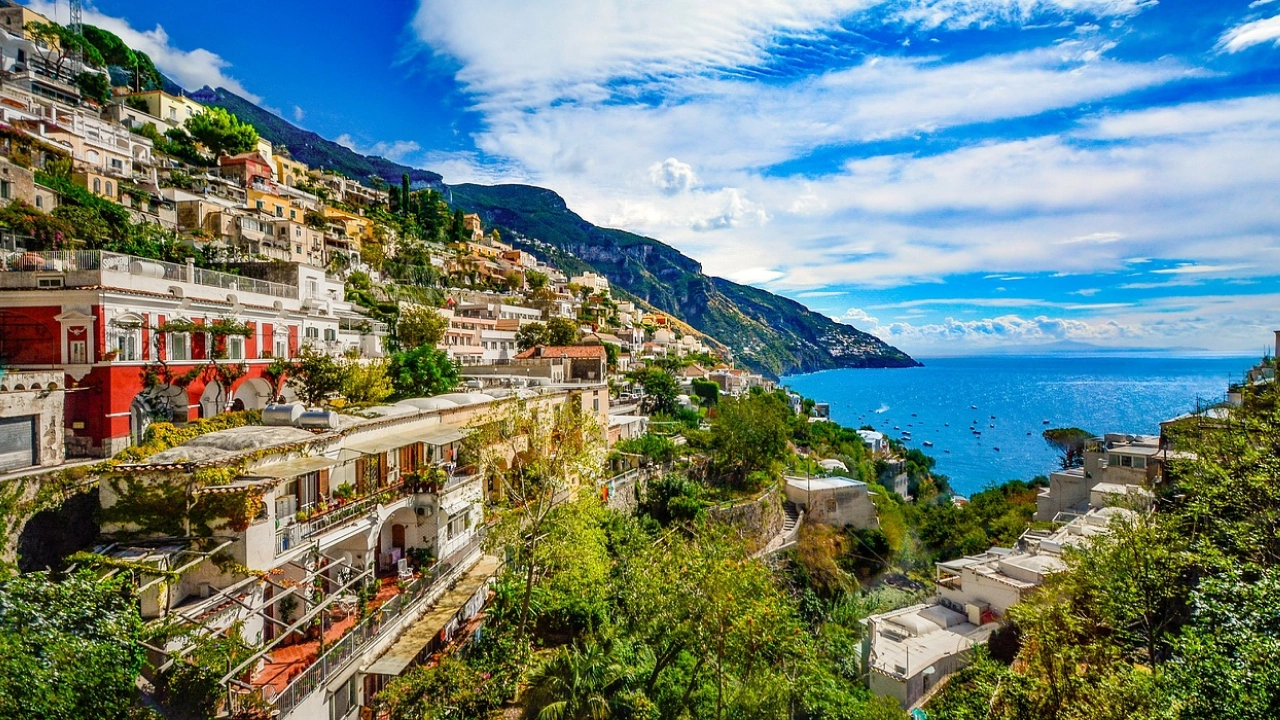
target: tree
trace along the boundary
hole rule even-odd
[[[354,360],[346,362],[341,391],[349,403],[362,404],[376,404],[384,400],[392,394],[393,389],[388,370],[388,364],[385,360],[359,361]]]
[[[396,338],[402,348],[411,349],[426,345],[434,346],[440,343],[449,325],[449,319],[434,309],[419,305],[409,305],[401,310],[395,325]]]
[[[566,346],[574,344],[578,340],[579,326],[570,319],[557,317],[549,319],[546,325],[546,344],[552,346]]]
[[[536,291],[547,287],[549,282],[549,275],[535,270],[530,270],[525,273],[526,283],[530,291]]]
[[[447,392],[457,386],[459,375],[457,366],[446,352],[431,345],[423,345],[413,349],[394,353],[390,359],[390,373],[396,396],[401,398],[412,397],[426,397]]]
[[[226,154],[234,155],[252,150],[257,146],[258,134],[252,125],[241,121],[233,114],[221,107],[209,106],[202,112],[187,119],[184,124],[186,131],[198,142],[216,156]]]
[[[727,399],[720,403],[717,418],[712,427],[712,455],[715,466],[731,481],[741,483],[752,473],[767,469],[786,453],[789,434],[790,409],[777,393],[761,393]]]
[[[674,415],[679,409],[678,398],[680,387],[674,376],[667,372],[656,368],[647,368],[634,374],[633,379],[641,384],[644,389],[645,395],[643,405],[649,412],[668,415]]]
[[[547,328],[545,324],[535,322],[524,325],[517,330],[517,348],[522,351],[541,345],[547,345]]]
[[[701,404],[705,407],[714,407],[718,404],[720,395],[719,385],[713,381],[707,380],[700,378],[694,378],[692,381],[692,390],[701,400]]]
[[[289,371],[288,384],[305,404],[314,406],[321,405],[330,395],[342,392],[346,373],[341,362],[333,357],[308,345],[301,349],[298,360]]]
[[[99,51],[82,36],[73,32],[67,27],[53,23],[29,22],[24,28],[29,38],[35,43],[38,54],[49,68],[52,76],[56,79],[67,79],[64,72],[64,67],[69,59],[78,51],[86,65],[101,68],[105,63]]]
[[[100,104],[105,104],[111,97],[111,85],[108,76],[102,73],[86,71],[82,71],[75,76],[74,82],[83,97],[96,101]]]
[[[1061,453],[1061,461],[1063,470],[1083,466],[1083,454],[1085,443],[1094,436],[1089,432],[1080,428],[1071,427],[1067,428],[1058,428],[1045,430],[1041,435],[1047,443]]]
[[[142,625],[135,600],[128,595],[126,576],[103,580],[90,573],[72,575],[59,581],[44,572],[18,576],[0,585],[0,717],[24,720],[51,718],[131,718],[136,682],[145,661],[140,643]]]
[[[619,346],[611,342],[604,342],[602,345],[606,354],[606,365],[608,370],[612,371],[616,371],[620,354]]]
[[[411,213],[411,187],[409,173],[403,173],[401,179],[401,188],[399,198],[401,214],[407,216]]]
[[[556,505],[577,486],[593,486],[603,464],[604,445],[602,431],[593,415],[583,413],[581,405],[572,402],[546,407],[531,406],[525,401],[497,409],[464,443],[464,454],[475,459],[481,473],[489,478],[492,499],[501,503],[487,540],[491,553],[506,550],[509,565],[524,575],[519,604],[518,637],[525,638],[529,628],[530,608],[534,589],[551,557],[541,544],[548,538]]]
[[[540,705],[535,720],[608,720],[613,714],[609,697],[630,677],[631,669],[611,657],[599,644],[590,642],[583,646],[576,645],[561,648],[536,672],[531,680],[534,696]],[[542,698],[555,698],[548,702]]]

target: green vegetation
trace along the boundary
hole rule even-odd
[[[520,350],[526,350],[539,345],[552,346],[564,346],[571,345],[577,341],[579,333],[578,325],[569,319],[556,317],[549,320],[545,323],[529,323],[520,328],[517,334],[517,345]]]
[[[249,151],[257,147],[258,135],[252,125],[244,122],[224,109],[216,107],[208,107],[202,112],[186,119],[184,126],[192,138],[216,156],[227,154],[232,155]]]
[[[1229,717],[1270,717],[1280,708],[1280,600],[1280,536],[1275,531],[1275,519],[1280,516],[1280,489],[1276,459],[1280,452],[1280,396],[1274,383],[1244,387],[1244,401],[1225,422],[1186,423],[1168,435],[1182,455],[1170,461],[1155,510],[1113,521],[1111,532],[1067,555],[1068,570],[1052,577],[1035,597],[1016,606],[1008,613],[1018,640],[1013,666],[986,658],[955,679],[931,707],[931,716],[942,718],[1123,718],[1196,720]]]
[[[398,352],[391,356],[389,371],[395,392],[397,397],[424,397],[449,392],[457,386],[459,379],[459,368],[446,352],[430,345],[424,345],[411,350]]]
[[[32,573],[0,582],[0,717],[16,720],[43,720],[49,718],[84,718],[121,719],[142,716],[134,707],[135,681],[143,666],[144,655],[140,644],[142,625],[127,579],[101,580],[90,573],[57,578],[46,573]]]

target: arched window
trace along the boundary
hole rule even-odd
[[[101,183],[99,179],[95,178],[93,181],[93,191],[96,195],[101,192]]]
[[[111,181],[106,181],[105,187],[106,195],[110,197],[113,195],[113,187]]]

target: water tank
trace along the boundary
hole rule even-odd
[[[153,262],[149,262],[138,260],[130,262],[129,270],[130,274],[148,278],[161,279],[165,278],[165,270],[164,266]]]
[[[267,426],[295,426],[304,412],[303,406],[299,404],[272,404],[266,406],[262,411],[262,423]]]
[[[296,420],[296,425],[301,428],[313,430],[320,429],[332,430],[338,427],[337,413],[331,411],[315,410],[309,410],[302,413],[300,417]]]

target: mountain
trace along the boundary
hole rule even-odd
[[[328,140],[313,132],[301,129],[286,120],[223,88],[212,89],[207,86],[189,95],[199,102],[224,108],[255,127],[261,136],[267,138],[274,145],[287,147],[290,156],[314,168],[335,170],[346,176],[367,183],[372,177],[379,177],[391,184],[399,185],[403,174],[408,173],[412,184],[416,187],[427,185],[440,187],[443,177],[437,173],[405,166],[381,157],[361,155],[335,142]]]
[[[196,100],[225,108],[256,127],[261,135],[275,144],[286,145],[293,157],[312,166],[336,170],[364,182],[375,176],[394,184],[407,172],[415,186],[430,185],[445,191],[452,204],[480,215],[487,226],[498,228],[505,239],[569,272],[597,271],[624,293],[672,315],[730,348],[740,362],[752,369],[773,376],[835,368],[904,367],[919,365],[913,358],[873,336],[812,311],[797,302],[760,289],[705,275],[699,263],[660,241],[621,230],[597,227],[573,212],[556,192],[527,185],[443,185],[441,175],[404,166],[380,157],[365,157],[297,126],[224,89],[203,89],[192,95]]]

